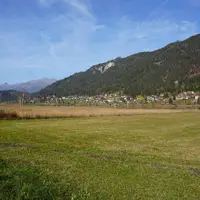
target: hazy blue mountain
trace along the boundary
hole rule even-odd
[[[0,102],[6,102],[4,103],[10,102],[14,102],[14,103],[18,102],[21,95],[21,92],[13,90],[3,90],[5,91],[0,91]],[[26,92],[24,94],[24,98],[25,100],[30,98],[30,94]]]
[[[31,93],[36,92],[55,82],[57,80],[53,79],[44,78],[42,79],[34,80],[26,82],[14,84],[7,84],[9,83],[0,84],[0,91],[7,90],[8,90],[25,91]]]

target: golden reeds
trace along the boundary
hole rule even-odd
[[[102,116],[124,116],[140,114],[167,113],[189,111],[193,111],[191,110],[167,109],[128,109],[108,108],[86,107],[75,107],[43,106],[30,106],[8,105],[1,105],[0,108],[0,119],[31,119],[50,118],[54,118],[81,117]]]

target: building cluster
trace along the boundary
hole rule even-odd
[[[115,106],[123,104],[129,105],[130,104],[135,104],[156,103],[161,103],[166,104],[170,103],[170,100],[174,102],[175,103],[183,103],[198,104],[200,101],[200,93],[198,92],[189,91],[187,92],[183,92],[179,94],[175,95],[168,94],[150,95],[139,95],[135,97],[133,97],[126,95],[119,95],[118,93],[114,94],[107,94],[92,96],[66,96],[58,97],[55,95],[48,96],[44,97],[35,97],[30,100],[29,103],[40,103],[53,104],[74,105],[111,105]]]
[[[183,92],[177,95],[176,98],[178,100],[198,100],[200,97],[200,93],[192,91],[188,91],[190,92]]]

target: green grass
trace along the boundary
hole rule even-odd
[[[200,193],[200,113],[195,112],[191,113],[153,114],[129,116],[79,118],[69,119],[31,120],[0,121],[0,153],[1,157],[0,164],[0,199],[99,199],[103,200],[114,199],[161,199],[159,200],[168,199],[199,199]]]

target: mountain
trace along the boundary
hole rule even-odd
[[[18,102],[19,100],[19,96],[20,98],[21,94],[19,91],[11,90],[7,90],[3,91],[0,91],[0,102]],[[28,93],[24,93],[24,99],[28,99],[30,96],[30,94]]]
[[[56,81],[55,79],[51,79],[43,78],[43,79],[28,81],[29,82],[19,83],[11,85],[7,83],[5,83],[1,85],[0,86],[0,91],[6,90],[10,90],[23,91],[29,92],[31,93],[36,92],[55,82]]]
[[[200,90],[200,33],[183,41],[178,41],[170,44],[158,50],[151,52],[144,52],[132,55],[125,58],[119,58],[100,64],[91,67],[91,68],[84,72],[77,73],[67,78],[56,82],[42,90],[36,94],[43,95],[47,95],[56,94],[57,96],[68,95],[93,95],[103,93],[110,93],[122,91],[126,94],[132,95],[143,94],[153,94],[167,91],[176,92],[183,90]]]

